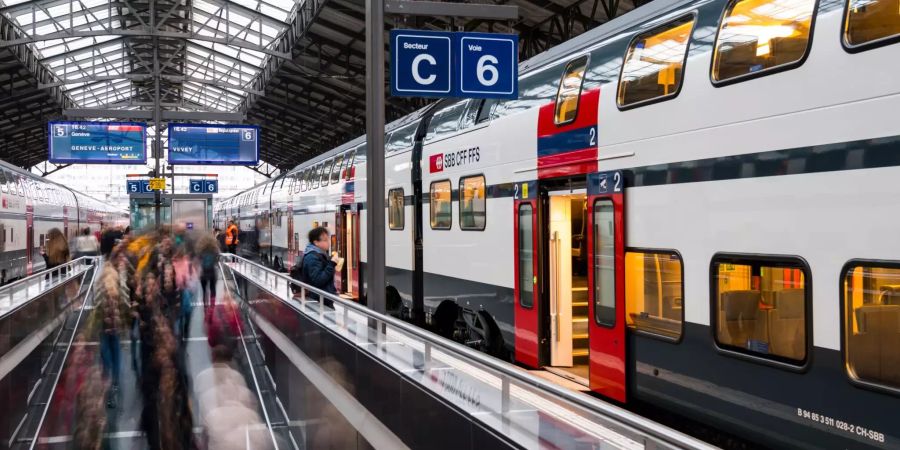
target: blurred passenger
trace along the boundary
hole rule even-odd
[[[337,253],[329,255],[330,237],[326,227],[315,227],[308,234],[309,243],[304,251],[299,272],[299,281],[326,292],[333,294],[337,293],[335,285],[335,270],[338,260]],[[308,292],[307,297],[312,300],[318,300],[320,295]],[[333,302],[326,298],[322,304],[332,306]]]
[[[111,381],[110,391],[106,405],[111,408],[116,408],[116,399],[119,388],[121,359],[120,334],[123,330],[127,319],[127,309],[125,303],[125,294],[119,281],[119,274],[115,267],[111,264],[104,267],[100,280],[100,290],[97,299],[96,314],[100,321],[100,347],[103,366],[103,379]]]
[[[110,253],[119,240],[123,239],[123,233],[120,227],[107,227],[101,235],[100,246],[100,252],[105,258],[109,257]]]
[[[81,235],[76,238],[75,247],[76,253],[76,257],[89,256],[98,256],[100,247],[97,238],[91,234],[90,228],[84,228]]]
[[[239,229],[235,223],[234,219],[231,219],[227,228],[224,239],[229,253],[237,255],[237,246],[239,243]]]
[[[69,247],[65,235],[57,228],[52,228],[47,232],[45,243],[42,254],[46,265],[46,270],[63,264],[69,261],[70,257]]]
[[[227,252],[227,247],[225,243],[225,235],[219,227],[214,228],[214,233],[215,239],[218,245],[219,252]]]
[[[105,384],[96,367],[92,367],[88,371],[87,377],[84,384],[76,395],[77,414],[73,436],[74,448],[82,450],[102,450],[104,441],[104,433],[107,422],[107,414],[103,406],[103,393],[105,389]]]
[[[199,267],[200,267],[200,282],[202,289],[203,303],[205,307],[210,306],[215,308],[217,275],[216,271],[219,254],[219,246],[213,237],[208,234],[205,234],[199,238],[195,249]]]

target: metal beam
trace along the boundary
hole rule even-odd
[[[143,119],[148,120],[153,118],[153,111],[145,110],[90,109],[63,109],[63,115],[72,118],[104,118],[127,119]],[[165,121],[216,121],[239,122],[245,120],[245,115],[241,113],[211,112],[179,111],[161,111],[161,119]]]
[[[153,80],[154,76],[150,74],[125,74],[123,75],[97,76],[93,76],[71,79],[73,78],[60,79],[52,83],[42,83],[37,86],[41,89],[72,84],[128,79],[126,80],[145,81]],[[194,77],[178,75],[164,75],[158,75],[162,79],[173,82],[191,82],[236,90],[262,95],[265,92],[250,87],[238,85],[221,81],[217,81]]]
[[[427,1],[391,0],[384,0],[384,12],[388,14],[422,16],[441,16],[464,17],[493,20],[515,20],[519,18],[518,6],[512,5],[479,4],[473,3],[458,3]]]
[[[381,0],[366,0],[366,78],[366,140],[367,144],[366,195],[367,266],[364,274],[367,285],[365,290],[367,306],[375,311],[382,313],[386,313],[385,254],[385,150],[384,146],[385,106],[385,61],[384,24],[385,2]]]
[[[111,36],[154,37],[180,39],[190,39],[230,45],[260,52],[281,59],[291,59],[291,53],[273,50],[269,47],[251,43],[242,39],[222,38],[204,35],[199,33],[156,30],[152,29],[125,29],[70,31],[63,31],[37,35],[8,40],[0,40],[0,48],[11,47],[24,44],[61,39],[88,37]]]

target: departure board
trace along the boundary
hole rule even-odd
[[[259,127],[251,125],[220,125],[198,124],[170,124],[168,134],[168,163],[173,164],[232,165],[254,165],[258,163],[259,147]]]
[[[68,164],[73,163],[116,164],[144,164],[146,160],[146,125],[142,123],[120,122],[49,122],[49,161],[53,163]]]

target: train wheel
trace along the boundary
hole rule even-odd
[[[465,343],[470,346],[490,355],[503,358],[503,342],[498,327],[490,316],[486,311],[479,311],[475,313],[460,310],[460,315],[463,320],[463,324],[458,323],[457,326],[463,325],[465,328]],[[458,329],[458,333],[464,330]]]

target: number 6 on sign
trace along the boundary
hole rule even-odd
[[[489,55],[485,55],[478,60],[477,69],[477,76],[480,83],[485,86],[492,86],[497,83],[499,76],[498,69],[494,66],[499,63],[496,57]],[[490,78],[485,77],[486,72],[490,73]],[[495,64],[493,65],[488,65],[487,63]]]

